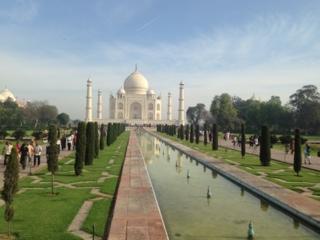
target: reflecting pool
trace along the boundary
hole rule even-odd
[[[252,221],[256,239],[280,240],[291,239],[303,240],[306,239],[320,239],[320,235],[305,226],[298,221],[278,210],[265,201],[258,198],[237,185],[231,182],[215,172],[205,167],[196,161],[160,141],[156,138],[147,133],[140,133],[139,140],[148,170],[159,204],[170,239],[202,240],[207,239],[247,239],[248,223]],[[212,197],[208,200],[207,195],[208,186],[212,193]],[[187,177],[189,171],[190,178]]]

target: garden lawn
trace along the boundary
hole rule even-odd
[[[250,173],[261,177],[285,187],[300,193],[305,192],[311,197],[320,200],[320,184],[320,172],[303,168],[301,172],[300,171],[300,176],[296,176],[295,172],[293,171],[293,167],[289,164],[271,160],[271,165],[267,167],[261,166],[260,161],[258,156],[251,154],[246,154],[245,158],[242,159],[240,151],[219,147],[219,150],[213,152],[210,143],[206,146],[201,142],[198,144],[188,142],[190,141],[181,140],[176,137],[170,136],[163,133],[157,133],[162,136],[183,144],[195,150],[197,150],[208,155],[226,162],[232,165],[234,165]]]
[[[118,137],[115,143],[101,151],[99,157],[93,161],[93,165],[84,167],[82,176],[74,176],[74,156],[69,156],[59,162],[59,170],[55,177],[55,191],[57,195],[51,196],[51,175],[45,170],[24,178],[19,181],[19,188],[26,191],[16,195],[14,200],[15,214],[13,222],[13,232],[17,239],[65,240],[80,239],[66,231],[68,227],[84,202],[84,201],[98,197],[90,193],[92,188],[98,188],[101,192],[105,192],[109,194],[104,198],[95,202],[81,229],[91,232],[92,224],[96,224],[96,235],[102,236],[110,209],[110,205],[116,188],[125,154],[129,136],[129,132],[125,132]],[[7,225],[3,218],[4,206],[0,210],[0,235],[6,233]],[[107,173],[112,174],[102,182],[98,183],[98,179],[106,175]],[[38,179],[38,183],[33,181]]]

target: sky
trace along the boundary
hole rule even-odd
[[[0,0],[0,89],[7,87],[19,98],[30,100],[47,100],[58,107],[60,112],[68,112],[73,119],[84,119],[85,109],[86,79],[92,77],[94,89],[94,104],[97,100],[96,93],[99,88],[103,91],[104,103],[104,116],[108,116],[108,101],[110,93],[115,92],[120,88],[126,78],[134,69],[135,63],[148,80],[150,86],[163,97],[163,117],[165,117],[167,92],[173,93],[175,115],[177,115],[178,84],[182,80],[185,84],[186,108],[201,102],[209,106],[214,96],[225,92],[246,99],[254,95],[258,99],[267,100],[273,95],[280,96],[284,104],[288,101],[289,96],[304,85],[313,84],[320,88],[320,0],[314,0],[124,0]]]

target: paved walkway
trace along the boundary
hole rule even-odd
[[[45,153],[45,150],[44,150],[42,155],[41,158],[40,166],[34,167],[32,165],[31,170],[33,172],[35,172],[40,170],[47,166],[47,161]],[[5,167],[3,164],[4,160],[2,154],[0,157],[0,189],[2,189],[3,185],[4,175]],[[30,168],[28,164],[25,170],[22,170],[21,166],[19,174],[20,178],[24,177],[28,175],[30,171]],[[61,151],[59,156],[59,160],[72,153],[72,151]],[[43,145],[43,149],[45,149],[45,145],[44,147]],[[32,163],[33,165],[33,161],[32,159]]]
[[[290,190],[246,172],[234,166],[190,148],[186,146],[159,135],[155,132],[149,132],[153,135],[170,145],[180,150],[189,156],[201,162],[208,167],[218,172],[227,178],[242,185],[243,186],[261,196],[269,200],[269,201],[311,224],[319,229],[320,227],[320,201],[315,200]]]
[[[120,183],[116,199],[115,207],[108,238],[110,240],[163,240],[168,239],[164,224],[163,223],[162,218],[152,186],[138,142],[138,140],[135,132],[131,131]]]
[[[278,161],[285,162],[293,165],[293,161],[294,155],[289,153],[290,154],[285,154],[284,150],[282,151],[275,149],[271,149],[271,158]],[[311,165],[307,164],[303,164],[303,167],[315,170],[320,171],[320,157],[312,156],[311,160],[312,164]],[[219,146],[225,147],[236,150],[240,151],[240,147],[236,146],[237,147],[234,147],[231,141],[226,141],[222,139],[219,139]],[[246,152],[252,154],[259,155],[259,146],[255,149],[247,144],[246,147]]]

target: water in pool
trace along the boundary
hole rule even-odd
[[[225,178],[200,164],[180,152],[161,142],[154,137],[146,133],[139,134],[139,141],[164,220],[170,239],[179,240],[229,239],[247,239],[248,223],[252,221],[255,234],[255,239],[281,240],[292,239],[303,240],[320,239],[320,235],[305,226],[298,221],[269,205],[266,201],[261,200]],[[213,196],[209,199],[207,197],[207,190],[209,186]],[[187,178],[188,170],[190,175],[189,179]]]

